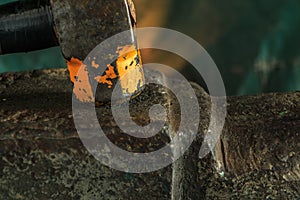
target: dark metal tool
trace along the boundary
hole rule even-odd
[[[73,57],[83,60],[88,53],[98,44],[107,38],[122,31],[131,29],[135,24],[135,11],[131,0],[39,0],[22,0],[20,1],[11,3],[0,6],[0,54],[32,51],[60,45],[64,55],[67,60]],[[128,17],[128,10],[130,15]]]
[[[141,67],[141,61],[133,29],[136,23],[136,18],[134,6],[132,0],[22,0],[20,1],[0,6],[0,54],[32,51],[42,49],[59,45],[66,60],[70,74],[71,81],[74,82],[74,93],[81,101],[94,101],[94,96],[89,86],[91,81],[96,81],[100,83],[102,99],[106,101],[110,97],[109,93],[105,94],[105,88],[111,89],[116,80],[120,80],[124,94],[129,95],[136,93],[143,84],[143,71]],[[87,56],[94,48],[106,39],[114,35],[126,30],[132,30],[127,32],[128,35],[119,43],[119,46],[111,46],[110,52],[101,57],[116,55],[118,59],[113,63],[108,63],[104,66],[98,66],[102,68],[109,68],[102,74],[97,74],[94,69],[97,63],[84,63],[90,69],[85,70],[93,73],[78,75],[79,70]],[[126,49],[131,51],[121,55],[119,49]],[[132,75],[124,76],[129,70]],[[127,63],[135,63],[129,67]],[[89,80],[89,84],[88,82],[82,80]]]
[[[30,0],[26,1],[15,2],[11,3],[0,6],[0,54],[4,54],[20,52],[25,52],[47,48],[59,45],[58,40],[54,32],[54,26],[53,19],[50,6],[50,2],[45,0],[35,1]]]

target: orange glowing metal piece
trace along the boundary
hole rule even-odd
[[[67,61],[67,66],[70,74],[70,78],[71,80],[74,84],[73,92],[77,98],[79,100],[83,102],[89,102],[94,101],[94,96],[92,92],[92,89],[89,82],[88,72],[85,65],[82,64],[84,63],[80,60],[72,57],[70,61]]]
[[[121,86],[123,90],[123,94],[128,94],[128,95],[136,93],[143,86],[144,82],[144,75],[142,67],[140,54],[139,50],[136,49],[135,45],[131,44],[133,45],[127,45],[123,47],[119,47],[116,53],[120,54],[119,55],[117,61],[116,60],[117,69],[120,79]]]
[[[65,61],[67,62],[67,66],[70,74],[70,79],[74,84],[76,79],[75,78],[77,75],[80,68],[82,64],[82,61],[76,58],[72,57],[70,61]]]
[[[95,61],[91,61],[93,62],[91,64],[93,68],[97,69],[101,66],[98,64],[97,65]]]
[[[91,102],[95,101],[91,86],[89,82],[89,80],[88,73],[86,69],[86,66],[83,66],[79,71],[78,80],[74,83],[74,87],[73,91],[76,96],[80,101],[85,102]]]
[[[99,83],[107,85],[108,89],[112,88],[113,84],[112,80],[118,78],[120,82],[122,89],[124,95],[129,95],[136,94],[140,90],[144,83],[144,75],[143,70],[141,64],[140,52],[136,48],[134,44],[121,47],[119,47],[117,51],[118,57],[116,61],[116,68],[110,64],[108,64],[105,72],[101,76],[97,76],[92,78]],[[70,80],[74,83],[74,87],[73,91],[75,95],[80,101],[85,102],[94,102],[95,98],[92,92],[87,66],[80,60],[76,58],[71,58],[71,60],[67,62],[68,69],[70,73]],[[94,61],[91,62],[91,67],[97,69],[101,66]]]
[[[107,65],[107,70],[105,71],[105,75],[95,77],[95,79],[98,83],[107,84],[108,86],[108,88],[112,88],[113,83],[112,83],[111,79],[114,79],[118,77],[115,72],[114,69],[114,67],[110,65]]]

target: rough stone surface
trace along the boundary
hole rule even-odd
[[[220,140],[215,149],[215,156],[209,155],[201,160],[198,155],[203,139],[203,135],[199,134],[197,138],[185,154],[174,166],[178,166],[179,175],[176,192],[177,192],[176,199],[195,199],[199,197],[205,199],[300,199],[300,136],[300,92],[293,92],[281,94],[267,94],[255,96],[232,97],[228,97],[228,101],[226,122]],[[207,134],[208,115],[209,111],[202,115],[204,124],[200,126],[200,132]],[[197,93],[199,99],[204,99],[205,95]]]
[[[148,174],[132,174],[118,171],[105,166],[95,159],[85,148],[82,144],[74,127],[71,108],[72,86],[68,79],[67,70],[44,70],[31,72],[0,75],[0,82],[1,87],[0,94],[1,103],[0,112],[0,156],[1,160],[0,169],[0,199],[145,199],[169,199],[171,184],[171,166]],[[168,137],[163,134],[154,140],[139,142],[137,146],[135,141],[117,137],[120,132],[111,118],[109,105],[97,106],[97,112],[102,119],[103,129],[114,143],[127,150],[150,151],[166,142]],[[146,111],[147,106],[155,102],[165,104],[165,97],[153,94],[158,91],[158,87],[152,87],[145,94],[134,100],[136,104],[143,102],[141,110],[133,112],[133,117],[139,114],[138,123],[147,123],[148,119]],[[146,98],[152,94],[157,99]]]
[[[133,174],[117,171],[103,165],[92,156],[83,146],[74,127],[71,107],[72,87],[65,69],[4,74],[0,76],[0,199],[171,199],[299,199],[300,195],[299,166],[299,120],[300,96],[299,92],[280,94],[269,94],[254,96],[228,98],[228,115],[223,133],[215,151],[215,156],[209,155],[203,159],[199,159],[198,154],[204,136],[207,132],[210,110],[210,97],[199,86],[192,84],[198,98],[201,119],[197,138],[187,152],[171,166],[151,173],[143,174]],[[110,105],[96,105],[96,109],[100,123],[110,140],[125,150],[139,152],[148,152],[159,148],[169,142],[168,128],[153,138],[140,141],[134,138],[123,135],[114,122],[110,113]],[[166,107],[170,107],[168,126],[177,127],[180,120],[178,103],[172,95],[167,96],[156,86],[148,86],[141,95],[132,100],[132,116],[137,124],[144,125],[149,123],[147,108],[153,104],[160,103]]]

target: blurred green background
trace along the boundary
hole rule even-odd
[[[0,2],[0,6],[2,4],[10,3],[8,2],[14,2],[18,0],[1,0]]]
[[[254,94],[266,92],[278,92],[300,90],[300,0],[234,0],[228,1],[212,0],[192,0],[188,1],[176,0],[171,0],[164,9],[168,13],[163,26],[169,28],[179,31],[188,35],[196,40],[205,47],[216,63],[220,70],[225,84],[228,95],[235,95]],[[45,50],[33,52],[0,56],[0,73],[10,71],[18,71],[32,69],[65,67],[65,63],[58,47]],[[138,7],[140,6],[137,1],[137,12],[143,10]],[[9,2],[12,0],[2,0],[1,4]],[[148,12],[146,7],[142,12]]]

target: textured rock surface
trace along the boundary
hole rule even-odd
[[[65,69],[6,74],[1,74],[0,80],[0,199],[170,199],[172,195],[174,199],[284,199],[296,199],[300,197],[299,164],[299,120],[300,96],[299,92],[283,94],[271,94],[243,97],[228,97],[228,114],[224,130],[219,143],[215,151],[215,157],[210,155],[200,160],[198,154],[203,138],[203,133],[207,132],[210,109],[210,98],[201,88],[193,84],[199,102],[201,119],[197,138],[187,152],[173,165],[152,173],[142,174],[133,174],[117,171],[103,165],[92,156],[83,146],[74,127],[71,107],[72,87]],[[126,150],[138,152],[149,152],[162,146],[169,142],[167,129],[153,138],[140,141],[122,134],[112,118],[109,105],[97,105],[96,109],[103,129],[112,142]],[[167,98],[157,86],[148,86],[142,94],[132,101],[132,116],[137,124],[146,125],[149,121],[147,108],[153,104],[160,103],[166,107],[171,106],[168,126],[176,127],[179,122],[180,112],[176,112],[179,108],[176,101],[172,95]]]
[[[255,96],[229,97],[228,102],[226,122],[220,140],[215,149],[215,156],[209,155],[203,159],[199,159],[198,153],[203,140],[200,134],[186,153],[174,166],[180,166],[180,177],[176,192],[183,199],[195,199],[195,194],[199,197],[209,199],[300,199],[300,146],[300,92],[293,93],[277,94],[267,94]],[[206,133],[205,124],[200,127],[200,131]],[[197,97],[201,100],[204,96],[202,95]],[[206,121],[205,113],[202,119]]]
[[[16,74],[5,74],[0,77],[1,88],[0,127],[0,156],[1,160],[0,169],[0,199],[121,199],[169,199],[171,184],[171,166],[149,174],[131,174],[118,171],[103,165],[88,152],[82,144],[74,127],[71,108],[71,87],[66,70],[45,70],[40,71]],[[103,105],[97,108],[97,112],[106,116],[101,121],[104,125],[103,129],[115,143],[126,149],[132,148],[138,151],[144,151],[143,144],[136,147],[134,141],[123,142],[111,133],[120,133],[109,114],[108,105]],[[160,102],[164,104],[165,98],[160,95],[152,95],[158,98],[144,101],[142,111],[147,103]],[[139,123],[147,123],[148,118],[145,112],[139,116]],[[158,138],[156,143],[161,145],[166,137],[162,135],[162,139]],[[157,88],[153,87],[147,95],[157,92]],[[148,149],[155,148],[155,144],[147,146]],[[138,103],[143,99],[135,99]],[[140,98],[147,99],[143,94]]]

